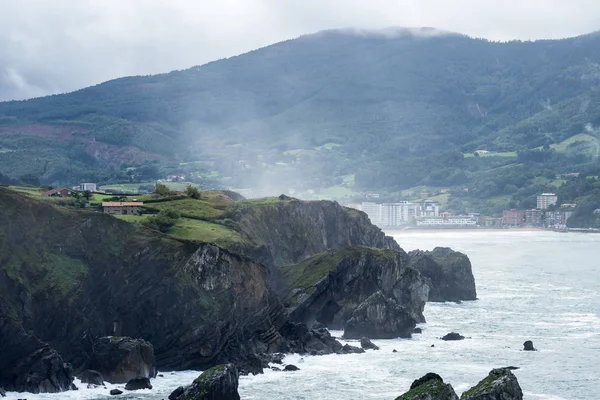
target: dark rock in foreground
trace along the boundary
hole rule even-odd
[[[481,380],[478,384],[461,395],[460,400],[523,400],[523,394],[516,377],[511,371],[512,368],[500,368],[493,369],[485,379]]]
[[[1,386],[0,388],[0,397],[6,397],[6,393],[4,389]]]
[[[232,364],[216,366],[202,373],[191,385],[184,388],[178,388],[169,396],[169,400],[241,400],[238,391],[238,369]]]
[[[284,371],[297,371],[300,369],[296,366],[291,364],[285,366]]]
[[[121,390],[117,389],[113,389],[109,391],[110,395],[119,395],[123,393]]]
[[[361,343],[361,348],[365,349],[366,350],[370,349],[375,350],[379,350],[379,347],[373,343],[367,338],[361,338],[360,345]]]
[[[450,384],[445,384],[439,375],[433,373],[429,373],[413,382],[408,392],[395,399],[398,400],[457,400],[459,399],[453,388]]]
[[[96,340],[93,344],[93,350],[89,366],[92,369],[100,373],[108,383],[125,383],[136,378],[155,378],[157,373],[153,345],[141,339],[134,339],[127,337],[103,337]]]
[[[465,339],[465,337],[455,332],[451,332],[442,337],[441,339],[445,341],[456,341]]]
[[[433,251],[423,251],[417,250],[409,252],[410,265],[417,269],[421,274],[430,279],[429,301],[436,302],[470,300],[476,300],[477,296],[475,282],[470,261],[468,257],[462,253],[454,251],[449,248],[436,247]]]
[[[125,389],[131,391],[143,389],[152,389],[152,386],[149,379],[147,378],[134,378],[127,382]]]
[[[535,349],[532,341],[528,340],[523,343],[524,349],[522,350],[527,351],[536,351],[536,349]]]
[[[344,338],[357,339],[364,337],[379,339],[388,339],[400,337],[406,338],[411,337],[411,334],[417,322],[409,311],[404,307],[397,304],[395,300],[386,297],[380,290],[365,300],[354,312],[351,317],[346,323],[344,327]]]
[[[84,383],[95,385],[102,385],[104,384],[104,380],[102,374],[97,371],[93,370],[84,370],[80,375],[79,373],[79,378],[83,384]]]
[[[55,393],[74,389],[72,368],[69,364],[65,363],[59,353],[48,345],[40,340],[35,336],[25,332],[23,328],[14,323],[10,318],[0,318],[0,384],[5,390],[9,391],[39,393]]]
[[[417,328],[419,327],[415,328],[414,328],[412,333],[415,334],[421,334],[422,332],[422,328]]]
[[[356,354],[365,353],[365,350],[361,348],[354,346],[348,345],[350,344],[345,344],[342,349],[342,354]]]

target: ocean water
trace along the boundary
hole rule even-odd
[[[429,372],[439,373],[459,394],[486,376],[493,367],[518,366],[517,375],[526,399],[577,400],[600,399],[600,234],[509,231],[403,231],[391,233],[405,250],[420,249],[430,250],[437,246],[448,246],[467,254],[472,261],[479,299],[473,302],[453,303],[428,303],[425,310],[426,323],[421,325],[424,333],[411,339],[373,340],[382,350],[353,355],[332,355],[316,357],[287,356],[284,362],[298,365],[300,372],[269,372],[257,376],[241,377],[239,390],[242,399],[321,399],[325,400],[370,399],[393,399],[407,390],[413,380]],[[164,376],[153,380],[154,389],[128,393],[114,398],[141,399],[165,399],[177,386],[189,384],[198,374],[197,370],[173,373],[163,372]],[[81,391],[39,395],[8,393],[8,399],[26,398],[30,400],[63,399],[108,399],[108,389],[124,385],[107,385],[107,389],[86,389],[76,382]],[[469,338],[456,342],[444,342],[438,338],[451,331],[459,332]],[[522,342],[532,340],[538,352],[522,352]],[[341,336],[342,332],[331,332]]]

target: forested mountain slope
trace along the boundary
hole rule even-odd
[[[348,31],[327,31],[276,44],[242,55],[167,74],[121,78],[71,93],[28,100],[0,103],[0,172],[13,177],[31,173],[47,183],[66,183],[88,178],[98,181],[123,178],[122,164],[135,168],[150,160],[177,171],[181,163],[196,162],[199,177],[212,177],[230,187],[262,186],[267,182],[278,190],[289,188],[325,187],[337,184],[345,176],[355,174],[357,188],[382,190],[423,184],[465,184],[474,178],[456,154],[470,153],[479,148],[501,152],[513,152],[561,143],[574,136],[571,159],[555,160],[569,173],[573,166],[589,168],[600,123],[600,35],[596,33],[571,39],[499,43],[425,29],[416,31],[400,30],[371,33]],[[143,173],[128,179],[144,179]]]

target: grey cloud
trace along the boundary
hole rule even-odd
[[[354,28],[360,31],[396,27],[429,27],[497,40],[569,37],[600,29],[600,3],[596,0],[292,0],[76,0],[4,0],[0,19],[0,100],[25,98],[73,90],[121,76],[150,74],[185,68],[241,53],[279,41],[326,29]]]

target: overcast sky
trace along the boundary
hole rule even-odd
[[[600,0],[51,0],[0,0],[0,100],[25,98],[73,90],[121,76],[150,74],[186,68],[249,51],[272,43],[325,29],[342,28],[432,27],[496,40],[570,37],[600,30]]]

